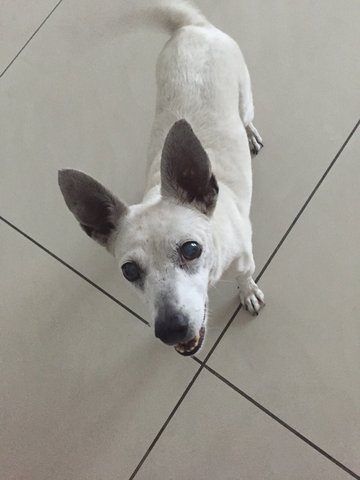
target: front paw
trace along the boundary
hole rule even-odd
[[[264,295],[263,293],[252,279],[245,284],[239,285],[239,290],[240,300],[245,309],[252,315],[258,315],[259,311],[265,306],[264,299]]]

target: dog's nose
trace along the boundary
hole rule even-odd
[[[155,321],[155,336],[161,340],[165,343],[169,345],[175,345],[185,341],[188,333],[189,320],[182,314],[180,313],[173,313],[169,315],[162,315],[157,317]]]

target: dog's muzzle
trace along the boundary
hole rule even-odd
[[[206,317],[206,304],[204,310],[203,322],[199,331],[194,334],[189,327],[189,321],[187,317],[181,313],[175,312],[172,308],[164,307],[160,309],[155,320],[155,336],[168,345],[174,346],[177,352],[182,355],[187,356],[194,355],[202,346],[205,337],[206,327],[205,329]]]

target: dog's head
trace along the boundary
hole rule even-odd
[[[201,346],[205,335],[208,283],[215,255],[210,221],[217,199],[218,187],[207,155],[188,123],[183,119],[173,125],[168,134],[163,148],[161,162],[161,196],[154,195],[154,199],[138,205],[128,206],[89,176],[76,170],[63,170],[59,172],[59,184],[67,205],[87,234],[113,253],[125,278],[142,295],[149,306],[155,328],[155,335],[167,344],[174,345],[177,351],[184,355],[193,355]]]

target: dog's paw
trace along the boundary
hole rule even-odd
[[[250,124],[246,127],[246,131],[248,138],[250,150],[253,155],[257,155],[263,146],[263,142],[261,137],[259,133],[252,123],[248,123]]]
[[[263,293],[252,279],[245,285],[240,285],[239,290],[240,300],[243,306],[250,314],[254,315],[258,315],[259,311],[265,306],[264,299],[264,295]]]

